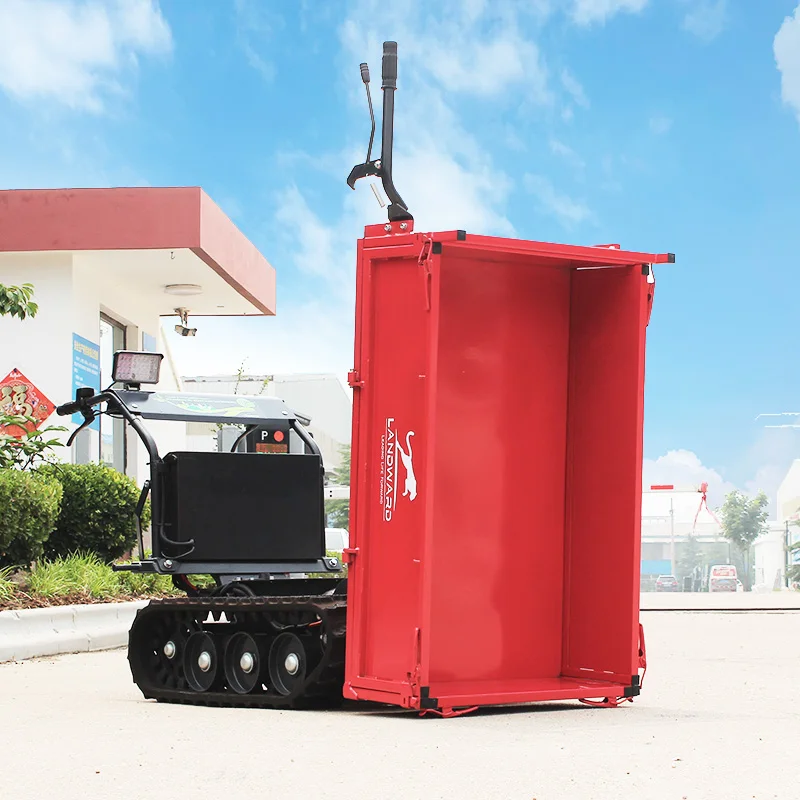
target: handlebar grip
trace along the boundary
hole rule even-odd
[[[369,68],[367,63],[361,63],[360,68],[362,80],[364,84],[368,84],[370,81],[370,77]]]
[[[397,42],[388,41],[383,43],[382,76],[382,87],[387,88],[396,89],[397,75]]]
[[[72,401],[56,407],[56,411],[57,415],[62,416],[68,416],[80,412],[80,405],[77,401]]]

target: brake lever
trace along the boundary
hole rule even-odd
[[[79,427],[74,430],[68,439],[66,446],[70,448],[78,434],[92,423],[96,417],[96,413],[93,409],[80,411],[84,417],[84,422]]]
[[[350,174],[347,179],[347,183],[350,188],[355,190],[355,184],[357,180],[371,176],[375,176],[382,177],[381,164],[380,158],[353,167]]]

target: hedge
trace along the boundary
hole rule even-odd
[[[57,523],[45,546],[45,556],[49,559],[64,557],[77,551],[90,551],[108,563],[132,549],[137,539],[135,509],[139,499],[140,491],[134,480],[110,467],[98,464],[60,464],[40,468],[59,480],[63,487],[63,499]],[[150,515],[148,502],[143,513],[143,527],[148,527]]]
[[[48,538],[55,528],[61,508],[63,493],[61,482],[38,470],[23,471],[14,469],[0,469],[0,565],[27,565],[41,557]]]

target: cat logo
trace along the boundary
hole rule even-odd
[[[413,462],[413,450],[411,440],[415,433],[414,431],[407,431],[403,444],[394,425],[395,418],[387,418],[382,439],[381,468],[381,504],[383,517],[386,522],[391,522],[396,507],[398,482],[397,476],[398,462],[402,464],[405,473],[405,477],[401,496],[413,501],[417,495],[417,484]]]

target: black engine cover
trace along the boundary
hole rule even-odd
[[[173,452],[164,457],[163,488],[165,535],[180,543],[194,538],[195,548],[182,562],[244,562],[299,561],[318,559],[325,555],[323,473],[321,457],[311,454],[289,454]]]

